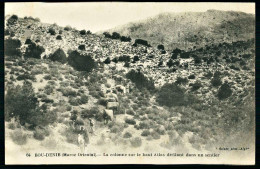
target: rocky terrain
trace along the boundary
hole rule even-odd
[[[171,150],[204,151],[214,149],[216,144],[231,145],[235,139],[237,145],[241,146],[245,144],[245,140],[240,138],[253,139],[251,131],[254,127],[255,73],[254,69],[255,57],[255,41],[250,24],[244,24],[242,29],[229,27],[232,32],[225,40],[220,32],[216,32],[211,36],[206,33],[220,22],[224,25],[231,20],[241,20],[252,17],[245,13],[228,12],[229,17],[223,16],[227,21],[211,22],[212,13],[216,16],[221,15],[218,11],[209,11],[203,14],[198,13],[199,17],[207,17],[207,22],[193,20],[192,26],[197,24],[199,28],[193,27],[189,31],[199,36],[201,31],[203,38],[196,39],[192,48],[186,49],[177,45],[172,48],[166,43],[167,51],[163,45],[156,47],[135,43],[135,39],[125,42],[117,38],[110,38],[83,30],[78,30],[69,26],[61,27],[55,24],[40,23],[39,19],[30,17],[22,18],[15,16],[6,17],[5,38],[5,96],[6,142],[16,145],[24,150],[32,150],[36,148],[58,150],[69,149],[73,150],[78,149],[77,136],[80,127],[84,127],[87,131],[91,130],[88,118],[92,118],[94,122],[94,133],[89,133],[90,140],[87,150],[104,151],[122,150],[133,151],[136,147],[148,152],[155,150],[166,151]],[[183,25],[186,18],[193,19],[186,14],[174,16],[177,20],[183,17]],[[169,14],[162,14],[157,21],[165,20],[160,17],[173,17]],[[215,38],[213,43],[205,41],[204,37]],[[165,32],[175,31],[175,28],[163,31],[157,31],[159,35]],[[175,39],[182,42],[187,35]],[[104,116],[106,110],[112,110],[112,117],[109,113]],[[238,31],[243,31],[236,36],[232,34]],[[201,30],[204,23],[205,30]],[[129,36],[125,34],[119,31],[122,35]]]

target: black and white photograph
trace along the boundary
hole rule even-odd
[[[213,3],[191,2],[187,3],[175,2],[69,2],[58,3],[36,2],[7,2],[5,6],[4,45],[4,95],[5,165],[20,164],[211,164],[254,165],[255,161],[255,3]]]

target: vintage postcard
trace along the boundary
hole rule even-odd
[[[119,2],[51,3],[5,3],[5,111],[5,161],[7,165],[14,164],[214,164],[255,165],[255,3],[139,3]]]

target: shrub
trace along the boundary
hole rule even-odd
[[[68,25],[69,26],[64,27],[64,30],[68,31],[72,30],[72,27]]]
[[[129,79],[134,83],[135,83],[136,87],[140,89],[147,88],[149,90],[153,90],[155,89],[154,82],[150,79],[146,78],[143,73],[139,71],[138,72],[132,69],[132,70],[127,73],[126,76]]]
[[[165,50],[164,47],[164,45],[158,45],[157,48],[159,50]]]
[[[58,40],[62,40],[62,39],[61,35],[59,35],[55,38]]]
[[[48,33],[52,34],[50,35],[55,35],[56,33],[54,29],[53,28],[49,28]]]
[[[78,48],[80,50],[85,50],[85,45],[79,45]]]
[[[85,104],[88,103],[88,96],[87,96],[83,94],[82,94],[80,98],[80,102],[81,104]]]
[[[160,134],[158,132],[154,131],[151,133],[151,135],[153,138],[154,139],[160,139]]]
[[[62,34],[64,32],[61,30],[59,30],[59,34]]]
[[[78,99],[73,97],[69,97],[69,103],[73,106],[78,106],[79,104],[79,100]]]
[[[21,50],[20,52],[21,43],[19,39],[13,39],[9,38],[9,39],[4,40],[4,49],[5,55],[10,56],[21,56]]]
[[[24,55],[25,58],[34,58],[41,59],[41,54],[46,50],[41,46],[39,46],[32,42],[26,49],[26,51]]]
[[[31,39],[26,39],[25,44],[29,44],[28,45],[32,43]]]
[[[124,67],[130,67],[130,63],[129,62],[125,62]]]
[[[107,100],[103,98],[102,98],[100,99],[99,100],[99,104],[105,106],[107,105]]]
[[[121,37],[122,36],[118,33],[116,32],[113,32],[111,38],[114,39],[120,39]]]
[[[134,138],[130,141],[133,148],[134,147],[137,148],[135,147],[140,147],[142,144],[142,139],[140,137],[136,137]]]
[[[211,80],[211,85],[215,87],[217,87],[221,85],[222,83],[221,78],[217,76],[214,76]]]
[[[126,133],[123,135],[123,138],[131,138],[132,136],[132,134],[128,132],[124,132]]]
[[[123,36],[119,39],[123,42],[130,42],[131,40],[132,39],[128,36],[129,37]]]
[[[189,78],[187,79],[195,79],[195,75],[191,75],[187,77]]]
[[[19,145],[23,145],[27,143],[27,134],[25,133],[20,129],[16,129],[15,131],[10,134],[11,138],[14,143]]]
[[[232,95],[232,91],[229,84],[225,83],[219,88],[217,96],[219,99],[220,100],[222,100],[227,98],[231,96]]]
[[[106,64],[110,64],[111,62],[110,58],[108,56],[104,62]]]
[[[133,61],[136,62],[140,60],[138,56],[134,56]]]
[[[126,111],[126,114],[133,115],[135,115],[135,112],[133,110],[129,109]]]
[[[109,34],[111,33],[105,32],[102,34],[106,37],[104,38],[110,38],[113,37]]]
[[[197,81],[192,85],[192,91],[195,91],[202,87],[202,86],[201,82]]]
[[[81,30],[80,33],[82,35],[86,35],[86,30]]]
[[[187,84],[188,83],[188,79],[187,78],[177,77],[177,78],[175,82],[175,83],[179,85],[180,84]]]
[[[149,136],[151,134],[149,130],[143,130],[143,133],[142,131],[141,136]]]
[[[94,60],[91,56],[87,55],[82,55],[78,52],[76,51],[74,51],[70,53],[68,57],[68,64],[72,66],[75,69],[79,71],[85,71],[89,72],[93,70],[96,66],[96,64]]]
[[[183,104],[184,100],[184,90],[175,84],[166,84],[168,83],[164,84],[160,90],[156,99],[159,104],[163,106],[169,106],[167,107],[176,106]]]
[[[67,62],[67,58],[65,52],[60,48],[58,49],[54,52],[54,53],[49,56],[49,59],[53,61],[57,61],[63,63],[63,64]]]
[[[136,123],[137,122],[133,119],[126,118],[125,121],[127,123],[131,125],[135,125]]]
[[[118,58],[116,57],[111,60],[115,63],[118,63]]]
[[[48,130],[44,128],[44,129],[38,127],[34,129],[36,130],[33,132],[33,136],[36,140],[40,140],[40,141],[44,140],[45,136],[48,136],[49,135],[49,131]]]
[[[143,45],[148,47],[152,47],[151,46],[146,40],[140,39],[136,39],[134,45],[135,46],[138,44]]]
[[[124,56],[120,56],[118,60],[120,62],[130,62],[130,56],[126,55],[122,55]]]
[[[188,58],[190,57],[190,52],[184,52],[180,54],[180,58],[185,58],[183,59]]]
[[[6,36],[10,35],[10,31],[7,29],[5,29],[4,34]]]
[[[12,15],[9,19],[8,17],[7,24],[8,25],[15,25],[16,24],[18,20],[18,16],[16,15]]]

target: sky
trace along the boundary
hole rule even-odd
[[[9,15],[15,14],[19,17],[29,16],[36,17],[40,18],[42,22],[47,23],[55,23],[61,26],[69,25],[78,29],[83,29],[90,30],[94,32],[105,30],[121,25],[131,22],[136,21],[150,17],[165,12],[204,12],[210,9],[229,11],[240,11],[255,14],[255,3],[168,3],[160,3],[156,2],[150,3],[109,2],[99,2],[77,3],[42,3],[28,2],[26,3],[22,2],[18,3],[5,3],[5,15],[11,14]]]

